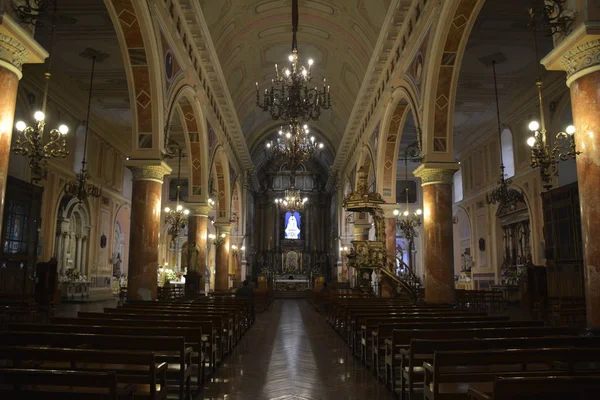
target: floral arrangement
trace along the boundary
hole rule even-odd
[[[84,282],[88,281],[87,277],[80,272],[79,270],[75,269],[68,269],[63,275],[62,272],[59,276],[59,282]]]

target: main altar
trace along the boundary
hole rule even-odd
[[[302,291],[310,289],[310,280],[308,276],[304,275],[295,275],[276,275],[274,279],[274,289],[280,291]]]

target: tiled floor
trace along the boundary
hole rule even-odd
[[[256,323],[244,337],[231,356],[227,357],[205,389],[203,399],[208,400],[264,400],[363,399],[373,400],[382,399],[392,399],[391,395],[373,376],[365,367],[349,353],[346,344],[326,323],[323,316],[319,314],[304,300],[277,300],[266,312],[257,315]]]

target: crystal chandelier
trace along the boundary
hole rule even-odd
[[[324,147],[323,143],[317,142],[314,136],[310,136],[309,126],[305,124],[302,128],[299,124],[295,123],[289,126],[289,130],[284,132],[283,128],[278,131],[278,137],[274,140],[266,143],[266,147],[271,157],[285,157],[288,161],[288,167],[293,173],[301,163],[314,156]]]
[[[93,83],[95,66],[96,59],[96,55],[92,55],[92,66],[91,71],[89,91],[87,113],[85,131],[85,135],[83,153],[80,172],[76,174],[76,179],[67,182],[65,188],[65,193],[82,201],[89,197],[99,198],[101,194],[101,189],[98,187],[88,182],[89,177],[86,166],[86,158],[88,138],[88,132],[90,116]]]
[[[181,188],[180,181],[181,161],[183,154],[183,149],[177,143],[176,150],[178,158],[178,169],[176,193],[176,206],[174,210],[169,207],[165,207],[165,222],[168,226],[168,233],[174,241],[178,235],[179,236],[181,230],[185,228],[188,220],[189,210],[184,208],[180,203],[180,190]]]
[[[408,174],[408,161],[421,161],[420,130],[417,126],[417,141],[406,148],[404,156],[405,170],[405,181],[406,185],[405,190],[405,211],[401,213],[400,209],[396,209],[392,212],[396,218],[396,224],[403,237],[410,243],[418,236],[418,232],[417,228],[421,225],[421,220],[422,210],[418,209],[413,213],[411,215],[409,208],[409,197]]]
[[[306,197],[302,198],[300,191],[294,188],[295,182],[295,176],[292,174],[290,178],[291,183],[289,189],[285,190],[284,197],[275,199],[275,202],[278,208],[283,211],[292,213],[296,211],[300,211],[303,210],[305,204],[309,199]]]
[[[575,142],[573,136],[577,129],[573,125],[569,125],[564,132],[559,132],[554,135],[553,143],[548,143],[544,111],[542,91],[542,82],[539,71],[539,65],[538,66],[538,78],[536,83],[538,94],[538,100],[540,112],[540,122],[534,120],[529,123],[529,128],[534,134],[527,139],[527,144],[531,147],[530,156],[530,167],[540,169],[540,176],[543,183],[543,187],[547,190],[553,187],[552,178],[558,175],[558,162],[576,158],[576,156],[582,152],[577,151]],[[532,20],[534,35],[536,62],[538,64],[538,56],[535,17],[532,13]]]
[[[51,158],[64,158],[69,154],[65,136],[69,130],[67,126],[63,124],[59,125],[57,129],[51,129],[48,133],[48,137],[45,139],[45,129],[46,109],[49,85],[51,75],[50,71],[51,67],[51,59],[49,56],[45,75],[45,84],[41,110],[35,112],[33,116],[35,121],[33,125],[29,126],[23,121],[19,121],[15,124],[17,135],[15,143],[11,150],[16,154],[25,156],[29,158],[29,166],[31,170],[31,182],[38,182],[45,177],[47,170],[47,161]],[[54,34],[54,30],[55,26],[53,17],[50,42],[50,46],[52,49]]]
[[[488,204],[493,204],[498,203],[509,206],[513,205],[518,201],[523,201],[522,193],[514,189],[509,188],[512,182],[512,180],[505,175],[505,166],[503,161],[502,146],[502,141],[501,137],[502,133],[500,118],[496,72],[495,64],[496,65],[495,60],[492,60],[492,65],[494,82],[496,105],[496,109],[498,130],[500,161],[500,177],[498,181],[498,186],[485,196]]]
[[[292,0],[292,26],[293,30],[292,47],[292,53],[288,58],[290,63],[289,67],[284,68],[281,75],[276,63],[275,66],[276,77],[272,79],[270,89],[265,89],[263,98],[261,99],[258,81],[256,84],[256,105],[269,113],[273,120],[282,120],[292,123],[302,120],[318,120],[322,109],[331,109],[330,87],[324,77],[322,89],[309,87],[312,77],[311,73],[313,62],[312,58],[308,60],[308,68],[298,64],[298,49],[296,36],[298,28],[298,0]]]

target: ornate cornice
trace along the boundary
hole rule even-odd
[[[0,60],[13,66],[17,71],[12,70],[20,77],[22,76],[21,72],[22,66],[27,60],[29,55],[29,49],[19,41],[10,36],[0,33]]]
[[[453,182],[453,176],[457,169],[431,168],[423,168],[415,171],[414,175],[422,179],[422,186],[434,184],[447,184],[451,185]]]
[[[564,67],[567,74],[567,78],[568,80],[574,75],[588,68],[600,65],[600,39],[595,39],[574,47],[563,55],[561,62]]]
[[[142,165],[140,166],[130,166],[133,176],[133,181],[153,181],[163,183],[164,176],[170,173],[169,169],[165,169],[162,165]]]

